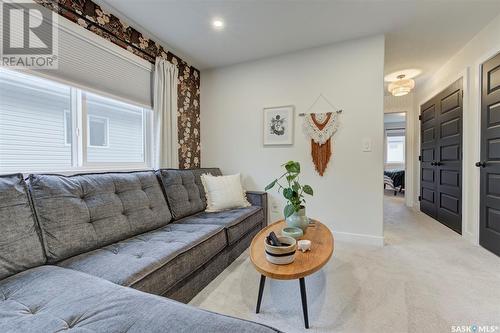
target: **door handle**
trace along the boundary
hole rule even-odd
[[[441,166],[444,164],[441,162],[436,162],[435,165],[437,166]]]
[[[476,163],[475,164],[476,167],[480,167],[484,168],[486,167],[486,163],[485,161],[481,161]]]
[[[432,166],[436,166],[436,161],[435,163],[434,161],[429,164]]]

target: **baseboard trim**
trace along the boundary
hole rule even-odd
[[[353,233],[345,232],[341,232],[335,231],[334,234],[334,238],[339,241],[358,243],[362,244],[378,246],[382,247],[384,244],[384,238],[379,236],[374,236],[370,235]]]

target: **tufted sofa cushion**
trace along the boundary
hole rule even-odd
[[[44,264],[46,260],[37,230],[35,218],[30,202],[26,184],[21,174],[0,176],[0,280],[6,277],[27,269]]]
[[[178,225],[170,224],[159,229],[86,253],[68,259],[59,263],[60,266],[73,269],[99,277],[124,286],[131,286],[140,290],[156,294],[162,294],[173,285],[205,263],[224,249],[227,243],[223,228],[216,225]]]
[[[59,175],[30,175],[30,186],[37,216],[40,224],[43,242],[49,262],[53,263],[75,255],[95,249],[166,225],[171,219],[171,215],[157,179],[153,171],[114,173],[76,175],[68,177]]]
[[[198,186],[195,183],[195,178],[193,172],[189,170],[162,169],[156,172],[161,181],[174,219],[178,219],[198,212],[204,210],[204,204],[201,198]]]
[[[202,225],[219,225],[224,227],[227,234],[228,244],[231,245],[235,243],[248,233],[258,226],[263,227],[265,223],[263,208],[258,206],[251,206],[248,207],[218,212],[203,212],[187,217],[186,217],[174,223],[177,224]]]
[[[40,332],[51,333],[69,330],[77,332],[125,332],[129,333],[156,332],[174,333],[213,332],[270,333],[278,331],[263,325],[205,311],[167,299],[120,286],[99,278],[76,271],[53,266],[42,266],[28,270],[6,279],[0,281],[0,332]]]

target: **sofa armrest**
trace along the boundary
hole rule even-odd
[[[246,195],[247,199],[253,207],[254,206],[259,206],[263,208],[264,214],[264,226],[268,226],[268,199],[267,192],[259,191],[246,191]]]

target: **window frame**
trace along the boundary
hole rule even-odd
[[[69,110],[64,110],[63,130],[64,134],[63,142],[65,146],[71,146],[71,165],[70,169],[49,167],[42,169],[35,169],[28,166],[19,170],[5,169],[7,170],[0,170],[0,174],[13,172],[30,173],[54,172],[64,174],[73,174],[78,172],[97,171],[110,171],[117,170],[122,171],[144,169],[151,169],[153,164],[153,118],[151,106],[147,106],[139,104],[135,104],[108,94],[88,89],[83,89],[65,81],[56,79],[50,76],[43,75],[30,71],[24,71],[23,74],[28,76],[59,83],[67,86],[70,90],[70,106]],[[90,146],[88,116],[86,108],[86,93],[92,94],[119,102],[139,107],[142,111],[142,136],[143,158],[143,162],[88,162],[87,157],[88,147],[97,148],[109,148],[109,119],[107,119],[106,136],[107,146]],[[67,138],[67,113],[70,113],[72,136],[72,143],[68,145]],[[107,117],[95,115],[90,115],[91,117],[102,118],[107,118]],[[0,69],[9,72],[17,72],[16,70],[6,69]]]
[[[64,110],[64,117],[63,121],[64,125],[64,134],[63,132],[64,138],[64,145],[67,147],[71,146],[73,142],[73,140],[72,141],[68,143],[67,138],[68,140],[68,134],[74,132],[72,131],[73,127],[71,123],[71,129],[68,133],[68,121],[67,117],[69,114],[70,121],[72,120],[71,113],[71,111],[69,110]],[[70,138],[73,139],[72,137]]]

